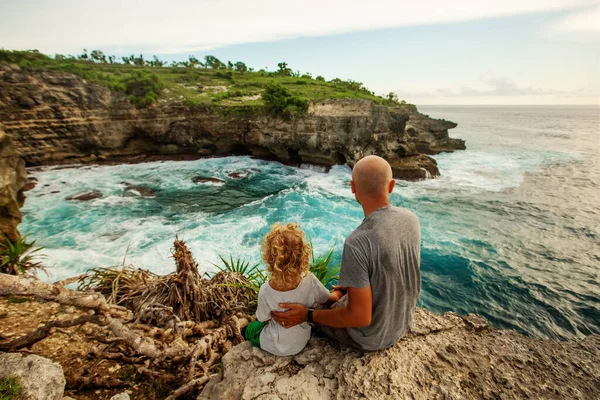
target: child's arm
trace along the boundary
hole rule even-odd
[[[257,307],[256,316],[257,320],[262,322],[266,322],[271,319],[271,310],[268,305],[262,287],[258,295],[258,303]]]
[[[313,275],[313,284],[317,293],[316,296],[316,302],[322,304],[328,304],[331,298],[331,295],[325,286]]]

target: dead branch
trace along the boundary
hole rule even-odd
[[[80,377],[76,380],[69,383],[68,388],[86,389],[109,389],[126,387],[130,385],[130,382],[126,382],[112,376],[94,376],[92,377]]]
[[[89,273],[90,272],[85,272],[85,273],[59,281],[53,283],[53,285],[64,286],[84,279],[88,277]]]
[[[204,376],[190,381],[176,390],[171,393],[165,400],[174,400],[190,392],[194,389],[203,385],[208,382],[209,378],[208,376]]]
[[[70,327],[87,323],[93,323],[98,325],[102,325],[101,319],[96,315],[84,315],[72,320],[56,320],[47,322],[44,326],[38,328],[32,332],[7,343],[0,343],[0,350],[5,351],[14,351],[24,347],[29,347],[32,345],[48,336],[53,328],[61,328]]]
[[[92,309],[102,313],[130,320],[132,316],[131,312],[125,308],[120,306],[107,304],[106,300],[102,294],[96,293],[85,293],[73,291],[58,285],[54,285],[39,281],[29,280],[19,276],[0,273],[0,296],[29,296],[57,302],[61,304],[87,309]]]

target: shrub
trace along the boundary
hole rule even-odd
[[[318,81],[325,82],[325,78],[322,76],[320,75],[315,78]]]
[[[220,71],[216,72],[215,76],[221,78],[232,81],[233,79],[233,72],[231,71]]]
[[[4,242],[0,241],[0,272],[15,275],[22,275],[35,276],[35,271],[40,270],[45,271],[45,268],[39,259],[45,257],[37,253],[43,249],[43,247],[35,247],[36,241],[27,242],[28,235],[23,236],[13,243],[6,235],[3,235]]]
[[[264,103],[265,111],[273,115],[280,116],[284,118],[291,118],[305,113],[308,109],[308,102],[304,99],[292,95],[290,91],[281,85],[274,83],[270,83],[263,92],[261,96]]]
[[[137,107],[144,108],[157,101],[163,86],[159,78],[156,74],[142,71],[134,71],[134,73],[123,79],[122,83],[125,87],[125,94],[129,95],[132,103]]]

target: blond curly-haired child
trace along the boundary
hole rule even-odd
[[[298,303],[308,307],[316,303],[326,303],[329,299],[330,293],[316,277],[309,270],[310,245],[307,243],[304,232],[300,229],[298,224],[292,223],[284,225],[276,223],[265,237],[261,248],[262,258],[266,265],[270,280],[261,286],[258,296],[258,303],[256,315],[257,320],[248,325],[245,333],[246,339],[256,346],[275,355],[282,356],[294,355],[301,351],[310,339],[311,333],[311,327],[306,322],[287,329],[271,319],[271,311],[286,311],[279,307],[279,303]]]

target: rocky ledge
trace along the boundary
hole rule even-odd
[[[600,336],[594,335],[578,342],[560,342],[526,337],[515,332],[489,328],[486,319],[477,315],[459,316],[453,313],[436,314],[417,308],[412,332],[403,338],[392,348],[376,352],[362,352],[340,348],[323,338],[314,337],[302,352],[293,357],[276,357],[253,347],[248,341],[236,346],[223,357],[223,371],[208,384],[198,399],[344,399],[357,398],[380,399],[398,398],[425,399],[514,398],[551,399],[595,399],[600,392]]]
[[[0,119],[7,133],[14,137],[16,149],[30,166],[91,161],[121,161],[132,158],[142,162],[144,157],[166,156],[183,157],[240,154],[249,154],[260,158],[273,159],[292,165],[307,163],[328,166],[347,163],[351,166],[359,159],[368,154],[377,154],[389,160],[397,179],[415,180],[438,176],[439,172],[435,160],[427,155],[466,147],[463,140],[449,138],[447,130],[455,127],[456,123],[429,118],[409,105],[390,107],[375,104],[367,100],[330,100],[310,103],[308,112],[303,116],[289,121],[256,113],[231,113],[227,107],[187,105],[183,103],[161,102],[145,109],[135,109],[126,97],[67,73],[52,71],[28,71],[13,65],[0,65]]]
[[[13,242],[18,239],[19,235],[17,227],[21,220],[21,215],[20,208],[23,204],[25,199],[24,190],[27,183],[27,174],[24,163],[17,153],[10,138],[4,131],[4,126],[0,123],[0,232],[7,236]],[[1,237],[0,242],[4,242]]]

